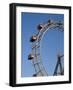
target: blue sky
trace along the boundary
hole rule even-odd
[[[64,21],[64,15],[62,14],[49,14],[45,13],[47,14],[41,13],[30,13],[22,12],[21,17],[21,24],[22,22],[21,26],[22,24],[21,29],[21,76],[24,77],[30,77],[35,73],[34,70],[32,63],[29,59],[28,61],[28,55],[30,54],[31,50],[31,45],[30,38],[31,36],[36,34],[37,32],[37,25],[41,23],[47,22],[50,18],[51,19],[55,21]],[[46,70],[47,71],[49,75],[53,75],[57,60],[57,54],[59,50],[62,53],[64,53],[64,32],[57,31],[59,30],[57,29],[51,29],[49,30],[48,30],[46,34],[44,36],[42,42],[42,57],[43,65],[45,66]]]

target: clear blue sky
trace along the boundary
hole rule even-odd
[[[52,14],[36,13],[30,13],[22,12],[21,17],[21,24],[22,22],[21,26],[22,24],[21,29],[21,46],[22,44],[21,49],[21,55],[22,53],[21,58],[21,76],[24,77],[30,77],[35,73],[34,70],[32,63],[29,59],[28,61],[28,56],[31,51],[31,45],[30,38],[31,36],[36,34],[37,32],[37,28],[36,28],[38,24],[46,22],[50,19],[57,21],[64,21],[64,15],[62,14]],[[54,70],[56,65],[57,59],[57,54],[58,50],[56,49],[59,49],[61,53],[64,53],[64,32],[57,31],[59,30],[57,29],[50,29],[45,35],[42,41],[42,60],[47,72],[48,72],[49,75],[53,75]]]

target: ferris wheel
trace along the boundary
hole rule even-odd
[[[38,33],[36,33],[36,34],[31,36],[30,38],[30,42],[32,43],[31,49],[31,52],[28,56],[28,60],[29,58],[30,62],[31,60],[34,67],[35,73],[33,75],[34,77],[43,76],[49,76],[49,75],[44,66],[42,62],[41,46],[41,42],[43,38],[47,31],[52,30],[52,27],[55,31],[56,29],[54,28],[58,28],[58,32],[59,30],[62,34],[64,30],[64,23],[60,21],[54,21],[49,19],[46,23],[42,23],[37,26]],[[57,62],[56,67],[55,67],[53,75],[59,75],[57,74],[62,75],[64,74],[64,67],[63,69],[61,61],[65,59],[61,59],[64,57],[64,54],[59,55],[61,54],[59,54],[57,58],[58,59]],[[59,72],[58,73],[58,68],[60,68]]]

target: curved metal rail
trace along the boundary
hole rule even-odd
[[[62,32],[63,32],[64,29],[63,28],[64,25],[62,24],[64,23],[59,21],[57,22],[51,20],[47,20],[49,21],[43,24],[40,24],[37,26],[38,32],[35,36],[34,34],[30,39],[30,42],[32,42],[32,50],[28,57],[28,59],[32,61],[35,71],[35,75],[34,73],[33,76],[48,76],[48,75],[47,71],[46,71],[44,66],[42,62],[41,51],[41,42],[44,36],[47,31],[53,28],[60,28],[58,30]]]

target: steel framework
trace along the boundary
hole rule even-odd
[[[64,60],[64,55],[60,55],[58,54],[57,58],[57,62],[54,72],[53,76],[54,74],[55,76],[58,75],[64,75],[64,67],[62,65],[62,60]]]
[[[45,33],[52,28],[58,28],[59,31],[63,32],[64,31],[63,26],[64,26],[63,22],[59,21],[56,21],[48,20],[46,23],[40,24],[37,26],[38,32],[38,33],[32,36],[31,35],[30,41],[32,44],[32,50],[30,54],[28,55],[28,59],[32,61],[35,71],[35,75],[34,73],[33,76],[48,76],[48,75],[47,71],[46,71],[44,66],[42,62],[41,48],[41,40],[42,40]],[[54,73],[54,76],[57,71],[57,68]],[[55,67],[58,68],[58,65]],[[61,56],[60,55],[60,57],[61,57]],[[59,61],[59,63],[60,63],[60,62]]]

